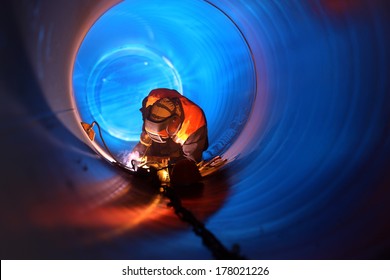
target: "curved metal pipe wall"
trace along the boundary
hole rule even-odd
[[[98,121],[104,133],[105,141],[113,151],[120,150],[125,153],[129,151],[139,139],[142,126],[142,119],[139,110],[143,99],[153,88],[174,88],[192,100],[202,108],[206,115],[208,122],[210,146],[204,156],[211,158],[227,150],[241,132],[249,116],[257,92],[256,71],[251,50],[239,28],[224,12],[206,1],[190,0],[186,2],[154,0],[146,4],[139,1],[124,1],[104,13],[89,30],[80,47],[74,65],[73,79],[74,83],[74,96],[78,112],[83,120],[89,122]]]
[[[390,206],[390,161],[389,54],[389,9],[385,1],[276,1],[220,1],[211,2],[232,18],[248,40],[257,69],[257,91],[250,116],[237,139],[224,155],[236,159],[222,173],[207,179],[202,193],[184,199],[185,204],[229,247],[237,243],[248,258],[282,259],[335,258],[389,258],[390,228],[386,219]],[[1,49],[6,63],[2,65],[2,93],[1,144],[4,150],[2,169],[2,224],[8,227],[1,237],[3,258],[185,258],[203,259],[212,257],[194,234],[165,207],[164,200],[145,182],[118,172],[100,159],[83,143],[85,137],[80,130],[74,105],[70,100],[72,85],[72,69],[77,49],[92,23],[115,2],[107,1],[58,1],[54,4],[49,1],[15,1],[9,9],[13,11],[2,16]],[[229,100],[226,110],[242,105]],[[214,123],[221,121],[215,116]]]

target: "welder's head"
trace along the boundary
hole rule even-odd
[[[154,103],[151,107],[148,115],[145,121],[145,130],[148,134],[152,140],[158,143],[165,143],[167,139],[175,135],[179,130],[181,126],[182,121],[180,117],[181,112],[178,107],[179,106],[176,101],[168,98],[162,98]]]

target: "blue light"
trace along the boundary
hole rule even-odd
[[[219,9],[205,1],[169,1],[153,0],[146,4],[139,1],[124,1],[106,12],[90,29],[80,47],[76,60],[73,77],[74,87],[74,95],[79,113],[82,119],[87,122],[98,121],[104,132],[104,136],[108,145],[114,152],[119,153],[129,150],[138,141],[142,126],[142,119],[139,110],[143,99],[152,89],[161,87],[176,89],[202,107],[206,115],[208,122],[210,147],[205,156],[211,157],[226,151],[238,136],[249,116],[256,93],[256,73],[252,55],[246,41],[241,32],[230,18]],[[231,101],[241,105],[235,108],[230,107]]]
[[[92,114],[103,128],[111,135],[125,141],[137,141],[142,127],[139,117],[132,117],[138,114],[138,110],[146,91],[149,92],[154,88],[159,87],[174,88],[182,92],[182,87],[179,75],[169,60],[162,55],[157,55],[157,51],[151,51],[145,46],[130,45],[114,50],[101,58],[95,65],[90,74],[90,77],[87,82],[87,103]],[[111,94],[115,96],[115,99],[109,99]]]
[[[4,1],[15,9],[3,9],[5,17],[1,17],[0,44],[5,55],[0,66],[4,74],[0,81],[2,112],[3,181],[1,193],[3,212],[9,214],[4,223],[5,234],[0,247],[11,257],[86,259],[100,257],[108,259],[207,259],[211,257],[191,228],[173,217],[174,213],[167,209],[165,199],[154,199],[156,192],[148,180],[122,174],[98,158],[77,138],[80,128],[73,115],[76,110],[85,121],[100,120],[109,145],[117,153],[132,147],[141,125],[140,102],[154,84],[181,87],[184,93],[203,107],[208,118],[211,144],[206,156],[222,152],[240,155],[220,172],[206,178],[201,192],[183,199],[183,205],[189,208],[228,249],[238,243],[244,256],[253,259],[390,259],[390,253],[390,99],[390,21],[388,0],[358,0],[354,1],[314,0],[291,1],[215,0],[212,5],[200,0],[152,1],[132,0],[121,3],[103,14],[88,33],[84,28],[91,18],[97,18],[110,1],[59,0],[51,1]],[[76,108],[69,98],[69,65],[74,66],[74,93]],[[74,63],[74,49],[83,31],[87,33]]]

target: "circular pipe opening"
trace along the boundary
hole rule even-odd
[[[389,255],[389,229],[387,219],[390,178],[389,97],[389,71],[388,2],[362,0],[340,4],[335,0],[297,1],[284,5],[277,1],[217,0],[217,5],[236,22],[249,41],[258,66],[258,86],[265,90],[257,94],[250,117],[239,137],[225,154],[241,151],[248,156],[235,161],[226,169],[227,183],[224,187],[217,175],[208,179],[213,181],[201,201],[191,201],[191,208],[207,217],[207,224],[225,244],[239,244],[247,257],[260,259],[313,258],[382,258]],[[112,198],[119,196],[118,189],[128,187],[130,183],[82,150],[73,150],[74,139],[60,129],[53,129],[53,117],[69,117],[63,123],[82,132],[78,122],[73,122],[73,106],[69,103],[70,69],[84,29],[111,1],[65,1],[36,1],[36,7],[24,21],[26,45],[36,75],[21,84],[24,70],[14,78],[6,80],[6,85],[15,84],[15,91],[4,91],[10,102],[3,102],[4,113],[12,111],[13,115],[7,115],[3,144],[6,154],[4,194],[5,211],[12,209],[11,217],[18,217],[27,230],[9,231],[10,239],[4,239],[7,246],[14,243],[24,255],[29,251],[35,256],[46,249],[51,253],[47,258],[60,257],[96,257],[96,252],[112,254],[118,258],[174,258],[178,256],[176,249],[185,250],[192,259],[208,258],[209,254],[193,238],[192,232],[165,231],[177,227],[177,220],[171,221],[159,202],[152,202],[146,188],[132,188],[140,182],[131,184],[128,207],[111,207]],[[57,246],[74,240],[81,227],[99,226],[122,227],[140,214],[153,225],[135,224],[125,237],[102,243],[92,250],[76,246],[61,252]],[[91,203],[102,205],[92,210],[94,219],[87,215],[81,222],[76,211],[56,211],[64,196],[62,190],[66,187],[72,205],[67,210],[85,208],[86,203],[78,203],[81,193],[88,191]],[[54,214],[49,230],[33,220],[26,220],[24,198],[35,198],[33,210],[49,197],[53,205],[37,216],[47,222],[47,214]],[[39,92],[28,87],[35,78],[39,77],[43,92],[53,112],[44,112]],[[11,73],[20,68],[19,58],[11,54]],[[242,104],[229,102],[230,106],[220,106],[235,114]],[[76,109],[90,115],[87,101]],[[223,126],[227,113],[212,121]],[[15,1],[18,12],[29,1]],[[107,43],[102,39],[96,41],[95,48]],[[187,71],[177,71],[182,82]],[[29,121],[22,121],[24,108]],[[12,189],[17,199],[7,196]],[[166,55],[177,70],[176,61]],[[14,219],[9,229],[17,229]],[[190,71],[190,61],[184,69]],[[82,231],[80,236],[92,236]],[[91,61],[100,61],[95,57],[90,57]],[[181,84],[186,95],[186,84]],[[130,28],[129,33],[138,31]],[[116,32],[109,28],[106,32]]]
[[[183,2],[154,0],[146,4],[139,1],[126,1],[118,4],[103,14],[90,29],[84,39],[77,54],[73,74],[74,98],[78,113],[83,121],[90,123],[95,120],[100,124],[106,142],[115,154],[127,153],[138,142],[142,127],[142,118],[139,110],[143,99],[153,88],[170,88],[175,89],[199,105],[205,112],[208,124],[210,148],[204,153],[206,159],[226,152],[240,134],[250,115],[257,91],[256,69],[251,50],[242,32],[229,16],[214,5],[206,1],[187,1]],[[101,145],[100,139],[96,139],[98,145]]]

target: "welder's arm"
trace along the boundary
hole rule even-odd
[[[152,141],[145,131],[143,130],[140,137],[140,141],[137,144],[133,149],[130,156],[133,159],[137,159],[144,156],[147,149],[152,143]]]
[[[144,153],[147,148],[147,147],[151,146],[152,142],[152,140],[146,132],[144,128],[144,126],[142,132],[140,136],[140,140],[136,147],[138,146],[138,149],[140,149],[140,153],[141,151],[143,155]]]
[[[196,132],[189,136],[189,137],[185,142],[182,147],[184,156],[187,158],[192,160],[196,162],[200,162],[202,159],[202,154],[208,147],[208,143],[207,126],[202,126],[204,127],[199,128]]]
[[[147,148],[147,147],[140,142],[138,142],[134,148],[133,147],[132,153],[137,153],[141,158],[144,155]]]

